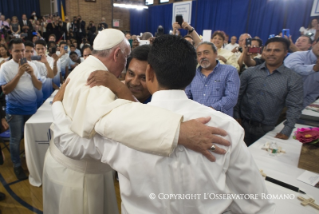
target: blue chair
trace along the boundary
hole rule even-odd
[[[0,142],[4,144],[4,148],[5,148],[9,149],[7,150],[10,151],[9,147],[10,139],[10,131],[8,128],[8,130],[0,134]]]

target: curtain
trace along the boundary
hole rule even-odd
[[[62,18],[61,7],[61,3],[63,6],[64,13],[65,17],[67,14],[66,13],[65,0],[57,0],[58,13],[61,18]]]
[[[30,17],[32,12],[35,11],[37,15],[40,15],[40,7],[39,0],[0,0],[0,12],[8,18],[12,19],[12,16],[17,16],[20,21],[22,18],[22,14],[26,14],[28,18]]]
[[[239,37],[242,33],[248,32],[253,36],[259,36],[265,43],[270,34],[279,34],[283,28],[290,29],[290,33],[294,41],[300,36],[299,29],[302,26],[308,26],[312,18],[310,16],[313,0],[199,0],[193,1],[192,12],[192,25],[200,35],[204,29],[221,30],[225,31],[230,36],[235,36]],[[156,32],[158,25],[163,25],[166,34],[172,29],[172,4],[164,4],[166,5],[150,6],[147,12],[143,12],[144,15],[139,15],[131,10],[131,31],[134,35],[144,31]],[[186,35],[187,31],[181,31],[182,35]]]
[[[196,31],[201,35],[204,29],[212,29],[212,31],[219,30],[225,31],[227,35],[234,36],[239,36],[245,29],[247,19],[248,15],[248,11],[249,1],[247,0],[213,0],[215,1],[207,0],[198,0],[197,20],[196,25]]]
[[[306,29],[313,18],[319,18],[317,17],[310,17],[311,12],[313,3],[313,0],[291,0],[286,2],[285,1],[288,12],[286,20],[286,24],[284,28],[290,29],[290,33],[294,42],[296,41],[300,34],[299,30],[301,26],[304,26]]]
[[[148,19],[148,10],[141,10],[131,9],[130,12],[130,31],[131,35],[140,35],[140,33],[148,32],[148,27],[147,23]]]

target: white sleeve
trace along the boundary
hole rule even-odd
[[[76,134],[71,131],[70,128],[72,121],[65,113],[63,106],[61,102],[54,102],[52,106],[53,119],[53,123],[51,129],[53,132],[54,142],[58,149],[65,155],[71,158],[76,159],[91,159],[100,160],[102,156],[99,150],[100,144],[104,142],[98,140],[94,137],[89,139],[80,137]]]
[[[230,142],[239,141],[233,148],[230,158],[229,167],[226,173],[226,183],[231,193],[239,195],[240,194],[258,194],[257,199],[251,199],[246,200],[240,199],[234,199],[232,203],[229,208],[231,211],[231,213],[250,213],[267,214],[271,214],[275,212],[275,204],[271,201],[267,199],[262,198],[262,193],[267,194],[268,192],[266,188],[265,183],[246,145],[243,140],[244,132],[242,128],[237,124],[232,130],[232,134],[233,138]]]

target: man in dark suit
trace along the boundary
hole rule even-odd
[[[27,20],[27,18],[26,14],[23,14],[22,16],[22,20],[19,22],[21,31],[21,33],[27,33],[28,36],[24,38],[27,40],[31,40],[31,38],[33,27],[31,22]]]
[[[77,24],[78,28],[77,39],[79,45],[82,41],[82,38],[86,36],[86,32],[85,25],[86,25],[85,21],[82,20],[80,15],[78,15],[77,20]]]
[[[27,33],[28,32],[34,29],[33,28],[33,27],[30,21],[27,20],[27,18],[26,14],[23,14],[22,17],[22,19],[19,24],[20,24],[21,32]]]

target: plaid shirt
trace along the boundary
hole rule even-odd
[[[239,92],[240,82],[239,76],[237,70],[233,66],[227,65],[223,65],[218,62],[213,70],[207,77],[201,73],[201,67],[200,65],[196,71],[196,74],[193,80],[189,86],[185,90],[188,98],[207,106],[215,109],[229,115],[229,116],[233,116],[233,109],[237,102]]]

